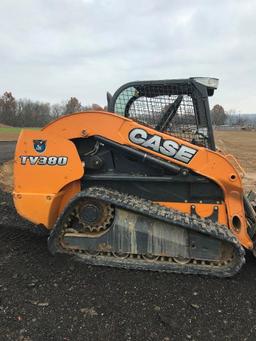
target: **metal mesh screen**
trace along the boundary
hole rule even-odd
[[[189,84],[182,84],[178,86],[169,85],[169,84],[167,85],[146,85],[132,86],[125,89],[119,95],[115,103],[115,112],[130,118],[138,122],[155,128],[172,103],[176,100],[179,95],[183,96],[180,104],[175,115],[165,129],[170,134],[196,144],[207,146],[207,138],[202,136],[208,133],[206,128],[203,133],[202,124],[200,124],[200,130],[199,127],[198,117],[196,114],[196,103],[192,96],[192,90]]]

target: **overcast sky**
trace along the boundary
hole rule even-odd
[[[75,96],[84,104],[94,103],[105,104],[105,94],[108,89],[112,93],[123,83],[134,80],[185,78],[192,76],[211,76],[220,78],[219,88],[211,102],[222,104],[226,110],[234,108],[243,112],[256,112],[256,1],[192,0],[72,0],[0,0],[0,92],[11,90],[16,98],[28,98],[55,103]]]

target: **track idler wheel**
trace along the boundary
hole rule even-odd
[[[78,224],[76,224],[76,228],[77,232],[82,233],[96,234],[100,232],[106,231],[111,225],[113,221],[114,217],[114,208],[109,204],[103,202],[103,201],[95,199],[85,198],[79,203],[75,210],[74,214],[78,221]]]

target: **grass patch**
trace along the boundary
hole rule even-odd
[[[0,127],[0,141],[15,141],[17,140],[20,133],[22,129],[31,130],[38,130],[41,128],[35,127],[25,127],[23,128],[19,127]]]
[[[11,132],[18,133],[23,129],[32,130],[38,130],[41,128],[35,127],[23,127],[25,128],[21,127],[23,128],[17,127],[0,127],[0,132],[3,133],[7,133]]]

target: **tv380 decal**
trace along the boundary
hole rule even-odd
[[[160,136],[156,135],[151,135],[143,129],[139,128],[135,128],[129,132],[129,138],[132,143],[136,144],[164,155],[170,157],[187,164],[191,161],[197,152],[197,150],[178,143],[172,140],[168,139],[164,139]]]
[[[53,166],[63,166],[67,165],[68,161],[68,157],[64,156],[26,156],[23,155],[19,156],[21,161],[21,165],[30,165],[32,166],[37,165],[46,166],[44,165]],[[33,145],[34,149],[37,153],[41,153],[45,151],[46,150],[47,140],[46,140],[36,139],[38,140],[33,140]]]
[[[63,166],[67,165],[68,161],[68,157],[64,156],[40,156],[20,156],[21,164],[22,165],[26,165],[28,164],[32,166],[36,165],[40,165],[42,166],[46,165],[53,166]]]

